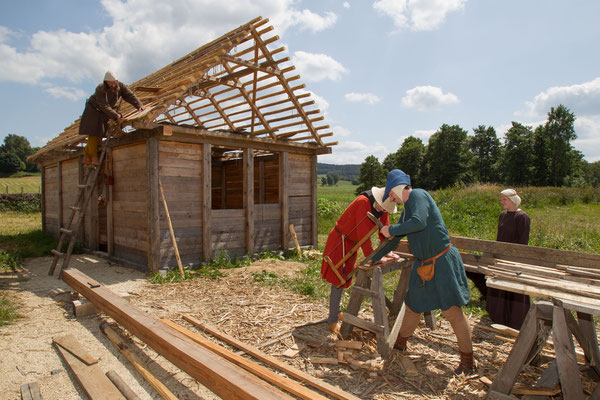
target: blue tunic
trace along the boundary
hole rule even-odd
[[[396,247],[401,237],[406,236],[412,253],[417,259],[413,264],[410,277],[409,286],[405,301],[408,307],[412,310],[419,313],[438,309],[445,310],[453,306],[464,306],[470,299],[469,288],[462,259],[457,248],[453,246],[449,250],[435,261],[435,273],[433,279],[424,283],[416,271],[422,261],[438,255],[450,245],[449,235],[439,210],[433,199],[424,189],[413,189],[405,204],[398,223],[389,227],[390,235],[394,237],[387,246],[374,255],[373,260],[378,260]]]

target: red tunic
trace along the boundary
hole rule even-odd
[[[367,212],[376,213],[372,207],[369,198],[364,195],[359,195],[345,210],[336,223],[335,227],[331,230],[326,243],[323,255],[328,256],[335,266],[353,246],[365,236],[376,225],[367,216]],[[322,261],[321,276],[330,283],[337,286],[341,283],[338,278],[331,269],[326,261]],[[338,268],[339,274],[345,278],[353,271],[357,257],[356,251],[344,264]],[[371,254],[373,250],[370,238],[361,247],[363,253],[365,257]],[[379,219],[384,225],[389,225],[389,218],[388,213],[384,213]],[[342,287],[347,288],[351,283],[353,279],[349,279]],[[379,233],[380,240],[384,241],[385,237]],[[342,233],[346,236],[342,245]]]

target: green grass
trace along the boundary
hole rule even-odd
[[[12,194],[21,193],[40,193],[41,183],[41,173],[36,173],[30,176],[12,177],[0,177],[0,193],[6,194],[8,189],[8,193]]]
[[[41,213],[28,213],[9,211],[2,211],[0,215],[2,222],[0,226],[0,251],[10,254],[20,262],[23,258],[45,256],[49,254],[50,250],[56,247],[56,240],[46,233],[42,232],[41,227]],[[0,263],[0,269],[7,269]]]
[[[6,295],[0,294],[0,326],[7,325],[20,318],[23,316],[18,313],[16,304]]]
[[[336,201],[340,203],[344,208],[352,202],[356,198],[354,192],[358,186],[353,185],[348,181],[338,181],[338,184],[335,186],[320,186],[320,181],[317,189],[318,199],[324,199]]]

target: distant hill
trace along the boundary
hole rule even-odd
[[[341,165],[321,163],[317,163],[317,175],[325,175],[336,172],[339,174],[341,180],[351,181],[358,178],[360,174],[360,164],[347,164]]]

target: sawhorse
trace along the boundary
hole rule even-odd
[[[414,260],[408,259],[401,260],[370,269],[359,269],[356,278],[355,284],[351,289],[351,293],[348,305],[343,315],[340,333],[343,337],[347,337],[352,331],[356,327],[375,333],[377,342],[378,353],[385,359],[391,355],[400,327],[404,313],[404,300],[408,287],[411,268]],[[389,300],[384,294],[383,277],[387,273],[400,270],[400,276],[393,296],[393,300]],[[365,296],[371,297],[374,317],[374,321],[365,320],[357,316]],[[390,317],[396,317],[390,330],[389,320]],[[387,308],[389,309],[389,318]]]
[[[491,385],[488,399],[495,400],[515,399],[510,394],[521,370],[540,352],[551,332],[556,354],[556,365],[558,372],[558,380],[556,384],[560,383],[564,399],[575,400],[585,400],[577,359],[572,338],[574,336],[582,348],[596,380],[600,379],[600,355],[593,315],[600,315],[600,310],[591,306],[553,299],[553,303],[546,301],[535,302],[531,307],[527,315],[507,360]],[[587,399],[594,400],[600,399],[600,383]],[[576,320],[571,311],[575,311],[578,315]]]

